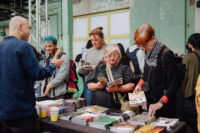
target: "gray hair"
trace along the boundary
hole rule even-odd
[[[104,51],[104,58],[105,58],[110,55],[113,51],[117,51],[119,54],[120,59],[119,57],[120,60],[121,58],[121,53],[119,48],[117,44],[111,44],[107,46]]]
[[[9,31],[11,32],[16,30],[19,24],[26,24],[27,19],[23,17],[19,16],[14,16],[16,17],[12,17],[9,24]]]

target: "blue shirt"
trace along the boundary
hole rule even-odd
[[[32,116],[36,114],[35,103],[35,97],[34,93],[33,84],[35,80],[41,80],[45,78],[46,77],[50,77],[55,69],[55,65],[51,64],[51,65],[45,67],[41,67],[38,62],[32,48],[28,42],[21,40],[17,39],[17,38],[12,36],[8,36],[1,42],[0,43],[0,120],[6,120],[17,119]]]

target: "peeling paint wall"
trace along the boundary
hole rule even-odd
[[[73,16],[78,16],[88,14],[107,11],[113,10],[126,8],[130,7],[130,1],[132,0],[77,0],[77,2],[74,2],[73,7]]]
[[[187,40],[191,34],[193,34],[195,31],[195,0],[186,0],[186,13],[185,15],[186,19],[186,23],[185,27],[186,31],[186,37],[185,39],[187,43]]]
[[[134,42],[133,39],[134,33],[136,28],[141,25],[146,23],[150,24],[154,27],[155,31],[155,35],[157,39],[163,42],[175,52],[179,53],[184,53],[185,51],[185,41],[186,35],[190,34],[190,33],[194,32],[194,19],[191,18],[195,15],[191,14],[191,9],[195,7],[191,6],[191,7],[186,6],[186,2],[189,0],[150,0],[152,1],[146,0],[132,0],[131,17],[132,43]],[[185,29],[186,23],[190,24],[190,28]]]

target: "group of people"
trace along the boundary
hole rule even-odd
[[[197,133],[197,113],[195,103],[195,88],[200,71],[200,33],[193,34],[188,38],[187,47],[188,52],[184,57],[183,62],[186,66],[185,76],[183,81],[179,81],[179,74],[177,70],[177,64],[174,53],[167,46],[156,39],[154,30],[152,26],[148,24],[144,24],[136,29],[134,36],[134,40],[136,45],[132,46],[125,51],[122,44],[111,44],[107,45],[104,40],[104,35],[101,27],[92,30],[89,35],[90,36],[85,53],[80,57],[90,64],[90,72],[83,75],[84,79],[84,97],[86,97],[88,105],[98,105],[109,108],[122,109],[128,99],[127,92],[135,92],[144,91],[147,99],[147,104],[143,105],[141,109],[149,112],[149,116],[176,118],[187,122],[192,128],[193,132]],[[35,104],[34,86],[35,80],[41,87],[41,94],[44,98],[66,98],[67,88],[66,80],[70,76],[70,65],[68,56],[58,49],[57,39],[50,35],[44,39],[45,46],[45,50],[48,55],[43,60],[42,66],[39,63],[40,58],[37,58],[37,54],[28,42],[27,43],[30,33],[30,26],[28,20],[20,16],[16,16],[10,19],[9,27],[10,33],[0,44],[0,132],[39,132],[39,126],[38,117],[36,113]],[[106,84],[118,80],[117,84],[111,85]]]

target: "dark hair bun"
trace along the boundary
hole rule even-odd
[[[97,29],[103,30],[103,27],[97,27]]]

